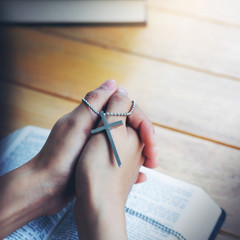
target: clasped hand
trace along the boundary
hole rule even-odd
[[[7,183],[3,190],[1,187],[0,210],[2,214],[0,218],[0,229],[5,229],[0,238],[5,236],[35,218],[56,213],[60,210],[76,195],[75,216],[78,232],[82,239],[126,239],[124,208],[128,195],[134,183],[145,181],[146,176],[138,171],[141,165],[152,168],[157,166],[157,156],[153,126],[137,105],[134,113],[127,118],[123,116],[106,118],[109,123],[122,120],[124,124],[111,130],[112,135],[123,166],[119,168],[115,160],[114,155],[105,134],[101,133],[91,136],[90,130],[96,127],[97,115],[91,111],[85,103],[81,103],[77,108],[57,121],[41,151],[30,161],[24,165],[0,178],[0,187]],[[108,80],[97,89],[87,94],[85,98],[98,112],[104,108],[109,112],[128,112],[131,107],[131,102],[125,89],[118,87],[114,80]],[[17,214],[21,214],[21,219],[17,218]],[[26,211],[26,206],[31,207]],[[9,201],[10,196],[14,200]],[[26,178],[31,181],[26,182]]]

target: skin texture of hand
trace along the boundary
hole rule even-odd
[[[62,117],[55,125],[45,145],[36,158],[37,169],[47,170],[49,178],[46,182],[49,183],[42,186],[51,197],[51,201],[49,201],[49,207],[48,214],[53,214],[60,210],[74,195],[74,171],[77,160],[90,136],[90,130],[94,128],[98,116],[90,110],[84,102],[70,113]],[[143,113],[137,105],[133,115],[128,118],[128,124],[136,130],[142,139],[142,141],[145,145],[144,149],[145,161],[144,165],[148,167],[153,167],[157,166],[154,132],[152,124]],[[109,80],[97,89],[87,94],[85,99],[89,101],[92,105],[98,111],[102,110],[107,103],[109,99],[118,89],[115,80]],[[145,180],[145,176],[143,174],[139,174],[136,182],[141,182]],[[128,103],[128,107],[124,112],[128,112],[132,105]]]
[[[38,171],[41,169],[48,173],[47,185],[43,185],[43,189],[51,196],[51,201],[49,201],[49,205],[48,214],[52,214],[57,212],[68,202],[74,197],[74,173],[77,160],[90,136],[90,131],[94,126],[98,116],[94,114],[82,103],[76,108],[73,111],[59,119],[53,128],[47,141],[43,148],[37,156],[37,160],[36,162]],[[86,97],[88,99],[94,99],[94,102],[97,109],[102,109],[113,93],[117,90],[117,86],[115,82],[110,80],[92,92],[88,93]]]
[[[62,209],[68,201],[72,199],[75,193],[74,176],[77,161],[90,137],[90,130],[94,128],[98,116],[89,109],[84,102],[78,106],[78,107],[68,114],[62,117],[54,126],[47,141],[41,151],[30,161],[21,167],[5,175],[0,177],[0,229],[4,229],[1,233],[0,239],[30,221],[40,216],[53,214]],[[136,130],[141,139],[144,144],[144,150],[145,160],[144,165],[148,167],[155,167],[157,164],[157,155],[155,147],[154,132],[152,124],[137,106],[132,116],[128,118],[128,123],[132,128]],[[108,80],[96,90],[87,94],[85,99],[89,101],[97,111],[101,111],[108,102],[110,97],[118,90],[117,83],[113,80]],[[145,175],[139,174],[137,182],[145,181]],[[131,107],[129,104],[125,112],[128,112]]]
[[[124,209],[127,198],[132,186],[137,181],[140,166],[144,163],[144,158],[142,153],[143,145],[140,140],[136,131],[132,128],[126,125],[126,117],[107,117],[108,124],[123,119],[124,125],[113,128],[111,131],[116,147],[122,163],[121,167],[118,166],[108,140],[105,133],[99,133],[91,137],[79,159],[76,171],[76,194],[77,198],[75,208],[75,216],[79,234],[79,239],[98,240],[122,239],[127,239],[125,219],[125,213]],[[109,102],[107,112],[128,112],[132,104],[122,89],[117,93],[112,96]]]

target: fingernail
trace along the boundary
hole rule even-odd
[[[100,87],[106,88],[110,90],[114,89],[114,88],[116,85],[116,81],[112,79],[105,81]]]
[[[126,89],[122,87],[118,87],[117,92],[122,93],[128,95],[128,93]]]

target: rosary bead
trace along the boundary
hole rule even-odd
[[[133,100],[132,103],[133,104],[131,110],[127,113],[112,113],[108,112],[104,113],[104,115],[111,116],[130,116],[133,112],[135,108],[136,104],[135,100]],[[86,103],[92,111],[98,115],[100,115],[100,113],[94,109],[91,105],[87,100],[83,98],[82,101]]]

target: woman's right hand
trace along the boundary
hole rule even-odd
[[[112,136],[122,163],[121,167],[118,166],[110,144],[105,131],[92,136],[85,147],[77,164],[75,181],[76,195],[75,216],[79,234],[79,239],[97,240],[104,239],[123,239],[127,238],[125,220],[125,204],[129,193],[133,184],[137,181],[140,167],[144,162],[143,149],[144,145],[139,138],[138,133],[133,128],[126,124],[126,117],[122,116],[108,116],[106,121],[110,124],[119,120],[123,120],[123,125],[111,129]],[[128,112],[131,107],[131,103],[124,90],[120,88],[110,99],[108,103],[107,112],[116,112],[120,113]]]

